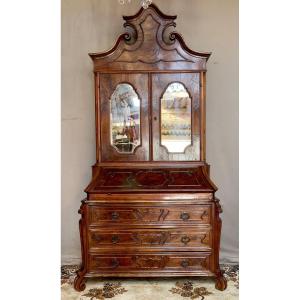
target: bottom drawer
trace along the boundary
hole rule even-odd
[[[202,252],[200,253],[191,253],[187,252],[185,253],[166,253],[150,254],[146,253],[138,254],[130,254],[102,255],[89,255],[89,273],[98,273],[102,275],[105,273],[113,274],[122,276],[122,273],[141,273],[147,276],[147,272],[155,273],[166,272],[188,273],[192,272],[201,273],[210,273],[211,259],[211,253]]]

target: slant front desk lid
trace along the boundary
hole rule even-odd
[[[143,192],[147,191],[168,192],[172,191],[181,192],[193,191],[194,192],[214,192],[217,190],[216,186],[212,183],[208,176],[204,167],[176,168],[114,168],[106,168],[104,167],[99,170],[98,174],[91,183],[85,190],[88,193],[114,192],[118,193],[123,192]]]

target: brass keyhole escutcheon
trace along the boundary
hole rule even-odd
[[[188,213],[184,212],[182,214],[181,212],[180,218],[185,221],[189,219],[190,219],[190,215]]]
[[[191,239],[189,237],[185,235],[185,237],[184,235],[181,239],[181,242],[185,244],[185,245],[189,243]]]
[[[115,258],[114,257],[111,261],[111,264],[112,268],[117,268],[119,265],[119,261]]]
[[[119,237],[117,235],[113,235],[111,239],[112,243],[115,244],[119,242]]]
[[[181,263],[181,265],[183,268],[187,268],[189,266],[189,262],[187,260],[183,260]]]
[[[114,220],[120,219],[119,218],[119,213],[117,212],[113,212],[111,215],[111,219]]]

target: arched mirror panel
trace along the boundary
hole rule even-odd
[[[185,87],[182,83],[177,82],[173,82],[168,86],[163,95],[161,99],[161,145],[165,147],[169,153],[184,153],[186,148],[192,144],[192,134],[191,130],[192,124],[191,99]]]
[[[141,102],[137,94],[131,85],[127,83],[122,83],[117,85],[110,99],[110,127],[111,145],[120,153],[133,153],[136,148],[141,144],[140,129],[140,114]]]

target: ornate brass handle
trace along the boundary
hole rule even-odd
[[[111,261],[111,264],[112,268],[117,268],[119,265],[119,261],[115,258],[114,257]]]
[[[185,244],[185,245],[189,243],[191,239],[189,238],[191,237],[189,237],[185,235],[185,237],[184,235],[181,239],[181,242]]]
[[[180,217],[183,221],[187,221],[186,220],[190,219],[190,215],[188,213],[184,212],[182,213],[181,213]]]
[[[115,244],[119,242],[119,237],[117,235],[113,235],[111,239],[112,243]]]
[[[111,217],[112,220],[116,220],[119,219],[119,213],[117,212],[112,212]]]
[[[181,265],[184,269],[185,268],[189,266],[189,262],[187,260],[183,260],[182,262],[181,260]]]

